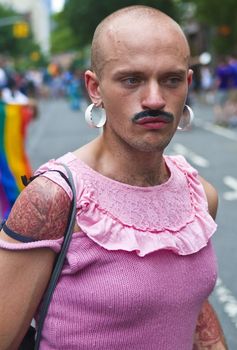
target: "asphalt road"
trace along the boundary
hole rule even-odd
[[[212,107],[196,104],[194,108],[196,118],[195,123],[190,131],[177,133],[167,150],[168,154],[182,153],[192,165],[197,168],[201,175],[209,181],[217,188],[219,195],[219,209],[217,219],[218,229],[213,239],[219,266],[219,275],[217,285],[211,297],[212,302],[221,321],[230,350],[237,350],[237,284],[236,280],[237,260],[237,230],[235,222],[237,215],[237,129],[231,130],[213,126]],[[83,112],[72,112],[64,100],[52,100],[40,103],[40,118],[31,124],[28,133],[27,150],[33,169],[51,158],[55,158],[86,143],[98,134],[98,130],[89,128],[84,121]]]
[[[71,111],[67,102],[63,99],[42,100],[39,105],[39,118],[31,123],[28,130],[28,137],[26,145],[27,150],[33,169],[35,169],[40,165],[50,159],[58,157],[69,151],[73,151],[88,142],[98,134],[98,130],[88,127],[85,121],[83,112],[79,111]],[[82,106],[82,110],[84,110],[85,102]]]

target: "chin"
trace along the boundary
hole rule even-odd
[[[162,141],[154,143],[148,142],[137,142],[137,143],[132,145],[132,147],[136,149],[138,151],[147,153],[152,152],[163,152],[170,142],[170,140]]]

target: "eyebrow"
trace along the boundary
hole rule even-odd
[[[145,73],[139,70],[125,70],[127,69],[118,71],[115,73],[113,78],[116,79],[126,76],[132,75],[135,76],[140,76],[145,75]],[[176,69],[171,70],[161,73],[162,76],[168,76],[173,74],[183,76],[187,73],[187,70],[185,69]]]
[[[168,71],[163,74],[178,74],[182,75],[186,73],[187,73],[188,70],[186,69],[172,69]]]
[[[143,75],[144,73],[138,70],[119,70],[121,71],[117,71],[114,75],[114,79],[120,78],[124,76],[134,75],[138,76],[139,75]]]
[[[166,76],[175,75],[181,76],[185,76],[185,75],[187,72],[187,70],[181,69],[177,69],[179,70],[174,70],[168,71],[163,73],[162,75]]]

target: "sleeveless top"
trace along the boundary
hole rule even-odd
[[[47,170],[65,170],[59,163],[66,163],[71,169],[76,187],[77,197],[77,223],[81,230],[73,235],[61,275],[52,299],[44,325],[40,349],[87,350],[131,350],[171,350],[176,349],[191,350],[197,318],[203,302],[207,299],[214,287],[217,273],[216,259],[210,239],[217,227],[208,212],[206,195],[197,175],[197,171],[189,165],[182,156],[165,156],[166,164],[170,171],[170,179],[161,185],[146,187],[131,186],[108,178],[95,171],[70,152],[58,159],[50,161],[40,167],[35,174],[47,171],[43,175],[61,186],[71,197],[71,191],[63,178],[56,172]],[[48,247],[56,252],[60,250],[62,239],[51,240],[49,232],[49,239],[25,243],[16,243],[0,242],[0,247],[7,249],[18,250]]]

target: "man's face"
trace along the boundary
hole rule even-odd
[[[140,25],[141,27],[131,31],[132,23],[130,28],[125,26],[119,33],[114,30],[108,34],[109,41],[105,46],[104,60],[98,88],[107,116],[107,121],[104,134],[113,134],[115,140],[124,143],[129,147],[141,151],[163,151],[171,139],[177,127],[184,105],[187,93],[188,84],[191,80],[191,73],[188,69],[188,53],[186,44],[182,36],[165,30],[156,33],[155,26]]]

